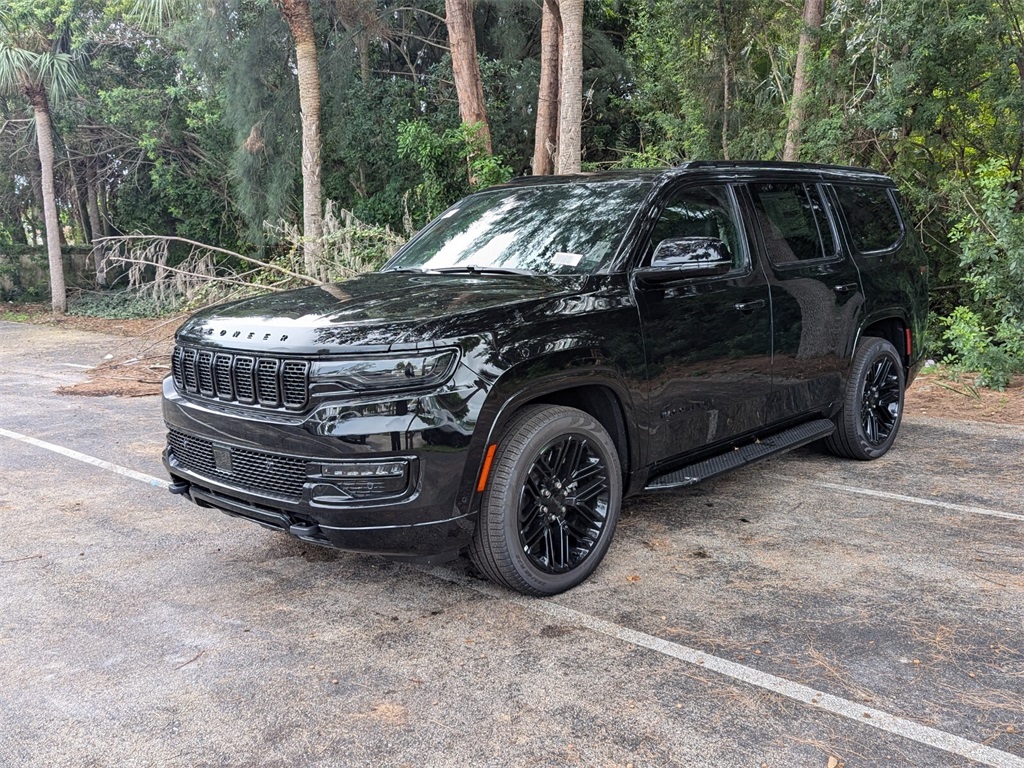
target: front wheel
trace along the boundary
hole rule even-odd
[[[826,447],[835,454],[843,457],[864,460],[877,459],[887,452],[895,440],[902,419],[905,383],[903,363],[894,346],[883,338],[865,337],[858,346],[840,412],[836,418],[837,431],[825,441]]]
[[[540,405],[527,407],[513,418],[499,440],[470,553],[472,561],[488,578],[522,594],[541,596],[557,594],[580,584],[596,569],[610,544],[620,512],[622,491],[621,471],[616,447],[605,429],[591,415],[569,407]]]

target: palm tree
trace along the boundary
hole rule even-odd
[[[33,109],[41,173],[41,182],[53,312],[62,315],[67,309],[67,302],[54,183],[54,154],[51,101],[70,91],[76,83],[76,69],[73,56],[66,50],[68,43],[67,30],[57,23],[49,23],[36,12],[19,14],[10,8],[0,9],[0,95],[25,98]]]

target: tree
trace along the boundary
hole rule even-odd
[[[453,74],[458,98],[461,121],[465,124],[477,126],[486,152],[492,154],[492,147],[480,70],[477,56],[476,39],[473,18],[473,0],[446,0],[446,22],[451,49]]]
[[[803,23],[800,36],[793,82],[792,97],[790,103],[790,114],[783,155],[784,161],[795,161],[799,159],[802,131],[807,109],[806,101],[811,88],[808,72],[813,54],[818,50],[818,35],[824,19],[824,0],[805,0],[802,18]]]
[[[24,97],[31,106],[34,118],[41,177],[41,189],[50,277],[52,310],[57,315],[66,313],[67,301],[54,180],[54,149],[51,101],[71,90],[77,81],[74,59],[70,52],[70,32],[68,25],[77,7],[73,0],[56,0],[41,6],[33,0],[11,2],[0,13],[0,95]]]
[[[556,173],[561,174],[579,173],[581,166],[583,89],[583,30],[584,0],[560,0],[559,5],[561,24],[561,44],[559,82],[558,151],[556,167]]]
[[[548,175],[553,173],[558,144],[559,94],[559,61],[561,46],[561,22],[557,0],[542,0],[542,11],[540,53],[540,76],[537,101],[535,137],[532,171],[534,175]]]
[[[310,276],[314,274],[321,247],[322,227],[321,158],[320,123],[321,96],[315,31],[309,0],[277,0],[277,4],[289,27],[295,47],[302,131],[303,216],[305,267]]]

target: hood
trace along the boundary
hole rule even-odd
[[[468,333],[492,331],[525,303],[539,302],[578,292],[587,278],[579,276],[557,276],[446,274],[384,272],[363,274],[347,281],[257,297],[200,311],[183,324],[178,332],[178,340],[207,346],[282,354],[323,354],[353,351],[375,352],[386,351],[395,344],[427,346]]]

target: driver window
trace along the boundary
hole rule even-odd
[[[646,259],[648,264],[656,246],[663,240],[690,237],[714,238],[722,241],[728,253],[732,255],[734,267],[742,267],[744,263],[736,226],[737,216],[727,187],[717,185],[684,189],[672,195],[657,221],[652,232],[650,247]]]

